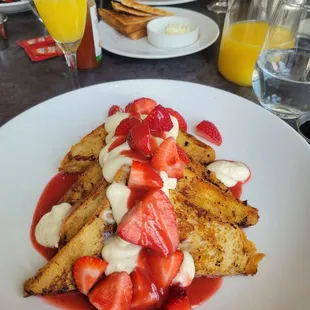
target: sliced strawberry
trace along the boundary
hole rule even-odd
[[[167,138],[164,141],[158,148],[154,154],[150,164],[156,169],[160,171],[165,171],[170,178],[178,178],[178,179],[183,177],[183,167],[180,158],[178,154],[175,140],[171,137]]]
[[[156,131],[152,131],[151,134],[153,137],[157,137],[163,139],[163,140],[167,138],[167,133],[162,131],[158,131],[158,130]]]
[[[156,189],[161,189],[163,186],[163,181],[159,173],[159,172],[154,169],[147,163],[140,162],[136,161],[133,161],[131,168],[128,184],[128,187],[131,189],[149,190]]]
[[[173,128],[173,124],[172,122],[169,114],[163,106],[159,105],[157,105],[150,113],[146,119],[143,121],[148,123],[151,131],[169,131]]]
[[[110,109],[109,110],[108,115],[109,117],[119,112],[123,112],[123,111],[120,107],[116,105],[112,105]]]
[[[166,257],[163,257],[157,253],[153,252],[150,253],[147,259],[148,260],[148,264],[150,271],[151,279],[154,283],[161,294],[164,294],[166,290],[171,284],[173,280],[179,271],[179,270],[184,258],[184,254],[181,250],[177,250],[177,251],[173,253]]]
[[[128,136],[128,143],[131,149],[139,152],[146,157],[150,157],[152,154],[151,148],[151,144],[150,140],[151,138],[149,126],[148,127],[147,123],[142,122],[136,126],[131,129]]]
[[[116,272],[102,279],[92,290],[88,295],[90,302],[99,310],[129,310],[132,298],[132,283],[129,275],[125,272]]]
[[[159,295],[157,292],[157,287],[153,284],[147,271],[138,267],[130,274],[131,279],[133,286],[133,294],[131,306],[131,309],[143,309],[152,305],[156,304],[159,299]]]
[[[76,261],[73,267],[73,276],[77,287],[81,293],[87,295],[89,291],[97,281],[103,274],[108,264],[108,263],[103,260],[96,257],[88,256],[83,256]]]
[[[125,112],[129,113],[133,113],[148,114],[154,109],[157,104],[153,99],[147,98],[139,98],[128,104],[125,108]]]
[[[127,136],[120,136],[118,137],[113,141],[108,150],[109,152],[111,151],[118,146],[126,142],[127,138]]]
[[[163,138],[156,137],[152,135],[151,134],[150,141],[152,154],[154,154],[158,148],[165,138],[161,139]]]
[[[179,237],[174,209],[165,193],[160,190],[148,192],[139,203],[126,213],[118,227],[117,231],[119,236],[125,240],[131,243],[152,249],[162,255],[166,256],[172,253],[176,250],[179,243]]]
[[[190,160],[186,152],[178,145],[176,145],[178,154],[181,161],[185,166],[189,164],[190,162]]]
[[[184,288],[177,286],[175,286],[170,288],[169,297],[167,301],[167,302],[163,308],[163,310],[188,310],[192,309],[190,303],[189,299]]]
[[[131,117],[124,119],[120,122],[115,131],[115,136],[127,136],[132,128],[137,125],[141,123],[141,120],[138,118],[134,117]]]
[[[217,128],[212,122],[204,120],[205,121],[200,122],[196,127],[197,134],[205,139],[218,146],[220,146],[222,143],[222,138],[220,133]]]
[[[172,116],[176,118],[179,124],[179,129],[186,132],[187,131],[187,127],[188,127],[186,122],[182,115],[178,112],[170,108],[166,108],[167,112]]]

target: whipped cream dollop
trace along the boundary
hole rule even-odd
[[[129,197],[131,192],[129,188],[125,185],[120,183],[113,182],[107,189],[106,194],[109,201],[110,202],[113,215],[114,219],[118,225],[120,223],[124,215],[127,213],[128,209],[127,205]]]
[[[218,160],[208,165],[207,168],[211,171],[215,173],[217,178],[227,187],[231,187],[235,186],[238,182],[245,182],[250,176],[250,171],[248,167],[244,164],[240,162],[234,161]]]
[[[130,243],[124,240],[117,236],[112,236],[106,240],[103,248],[101,253],[102,257],[108,264],[107,269],[106,267],[105,273],[107,276],[115,272],[119,272],[124,271],[130,274],[134,269],[137,265],[138,257],[141,249],[141,247]]]
[[[115,219],[114,218],[112,210],[103,210],[100,215],[102,219],[103,219],[106,224],[108,224],[112,225],[116,223]]]
[[[53,206],[50,212],[46,213],[40,220],[35,229],[35,237],[38,243],[43,246],[51,248],[58,248],[58,244],[60,237],[60,232],[62,224],[64,219],[68,213],[71,207],[70,203],[61,203],[61,204]]]
[[[181,251],[184,253],[184,258],[179,271],[174,279],[173,278],[172,285],[178,284],[182,287],[186,287],[190,285],[195,276],[195,268],[194,261],[191,255],[188,251],[184,250]]]

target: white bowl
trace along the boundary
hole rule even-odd
[[[179,48],[191,45],[197,41],[199,37],[199,26],[192,20],[188,18],[182,17],[173,16],[169,17],[163,17],[155,19],[151,21],[147,24],[147,36],[150,43],[156,47],[161,48]],[[180,34],[165,34],[165,28],[170,24],[177,25],[184,25],[189,28],[189,32]]]

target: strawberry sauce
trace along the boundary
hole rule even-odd
[[[35,229],[42,216],[49,212],[54,205],[56,205],[61,198],[70,188],[77,179],[79,175],[66,175],[62,173],[59,173],[53,177],[46,186],[41,195],[38,202],[33,216],[30,234],[31,241],[35,249],[44,257],[49,260],[57,253],[57,249],[47,248],[42,246],[36,241],[35,234]]]

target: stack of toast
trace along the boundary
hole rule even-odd
[[[215,160],[215,152],[211,147],[203,143],[190,134],[180,131],[176,142],[188,154],[190,161],[184,170],[184,177],[178,181],[176,190],[170,190],[170,200],[175,209],[180,237],[180,247],[190,252],[194,260],[196,271],[196,276],[207,276],[212,277],[242,275],[254,275],[257,271],[258,264],[265,254],[257,253],[254,243],[248,240],[242,228],[254,225],[259,221],[258,210],[243,201],[235,198],[227,187],[215,177],[205,166]],[[102,212],[111,208],[105,193],[108,183],[104,180],[98,160],[100,151],[105,145],[106,132],[103,123],[71,148],[62,161],[59,170],[65,173],[79,173],[79,179],[59,202],[73,202],[73,210],[63,223],[60,235],[60,248],[55,257],[51,260],[32,277],[24,283],[24,296],[52,294],[77,290],[72,274],[72,266],[78,258],[87,255],[100,256],[105,240],[115,232],[115,225],[109,225],[103,220]],[[114,181],[126,184],[130,170],[129,166],[122,166],[115,176]]]
[[[160,9],[141,4],[137,2],[130,0],[122,0],[121,3],[116,2],[112,2],[112,6],[113,10],[101,9],[103,8],[98,9],[99,14],[104,22],[108,24],[116,30],[129,38],[133,40],[137,40],[147,35],[146,26],[149,21],[157,17],[162,16],[167,16],[174,15],[173,13]]]

